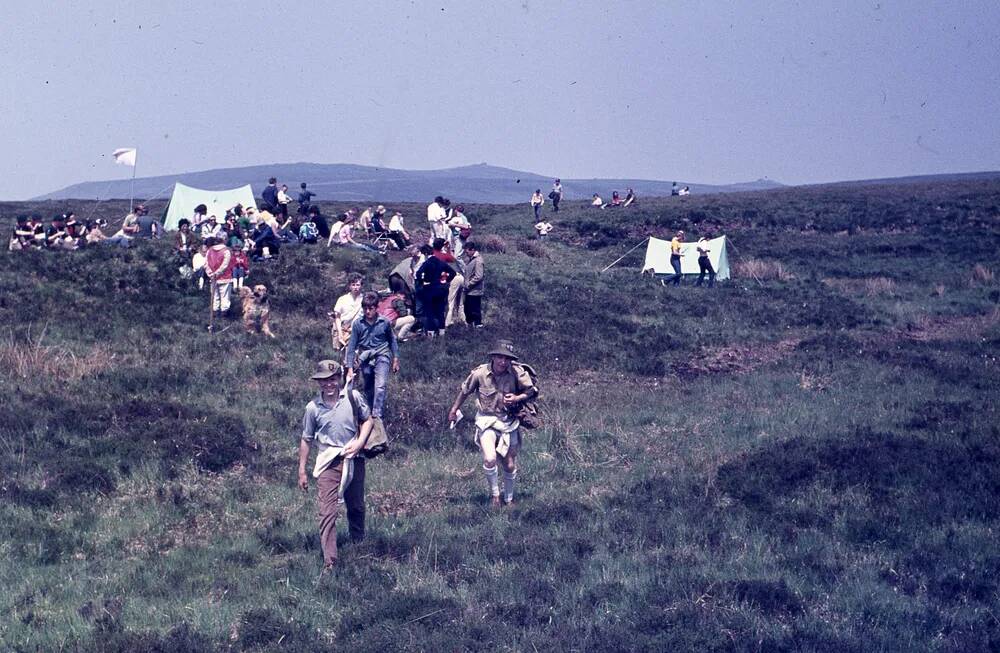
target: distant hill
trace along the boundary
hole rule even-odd
[[[989,180],[1000,179],[1000,171],[983,171],[981,172],[959,173],[951,173],[884,178],[830,182],[816,185],[831,186],[860,185],[898,185],[971,181]]]
[[[547,194],[555,177],[482,164],[436,170],[406,170],[346,164],[290,163],[219,169],[135,179],[136,198],[168,197],[175,181],[211,191],[251,184],[257,197],[271,176],[288,185],[294,197],[300,182],[305,181],[321,200],[368,202],[411,202],[428,201],[438,194],[456,201],[475,203],[525,203],[537,187]],[[616,189],[624,196],[626,187],[632,187],[639,197],[670,195],[672,181],[629,179],[562,179],[565,200],[590,198],[595,192],[608,199]],[[75,184],[33,199],[104,199],[129,197],[130,179]],[[757,181],[727,185],[709,185],[676,180],[681,186],[688,185],[694,194],[761,190],[783,187],[779,183],[762,179]]]

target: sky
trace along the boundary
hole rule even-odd
[[[26,199],[76,182],[126,178],[132,170],[114,164],[110,153],[118,147],[138,147],[138,177],[280,162],[348,163],[410,169],[431,169],[485,163],[562,178],[617,177],[723,184],[766,178],[788,184],[1000,169],[1000,2],[867,1],[622,2],[456,1],[272,2],[98,1],[78,3],[7,0],[0,30],[0,91],[0,151],[6,166],[0,181],[0,200]]]

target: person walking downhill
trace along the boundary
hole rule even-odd
[[[709,276],[708,288],[713,288],[716,275],[709,257],[710,252],[709,245],[709,239],[705,236],[701,236],[697,242],[696,247],[699,254],[698,260],[700,272],[695,286],[701,286],[707,272]]]
[[[559,212],[559,204],[562,198],[563,191],[560,179],[555,179],[552,189],[550,192],[549,197],[552,201],[552,212]]]
[[[369,292],[364,295],[362,302],[362,316],[353,322],[346,350],[346,368],[360,371],[363,379],[365,396],[371,407],[371,417],[377,420],[381,419],[387,392],[387,387],[390,370],[395,374],[399,372],[400,367],[398,345],[396,335],[389,320],[378,314],[379,295],[374,292]]]
[[[532,196],[530,202],[534,213],[534,217],[536,224],[540,219],[541,209],[545,201],[540,189],[536,189]]]
[[[663,281],[663,285],[670,283],[675,286],[679,286],[682,275],[681,261],[684,238],[684,231],[678,230],[671,242],[671,252],[670,263],[674,273],[671,277]]]
[[[500,340],[494,348],[488,352],[489,362],[475,367],[462,384],[448,415],[449,420],[453,423],[458,420],[458,413],[465,400],[473,394],[477,395],[476,433],[475,437],[482,453],[484,471],[493,507],[500,507],[501,501],[498,474],[498,457],[502,462],[504,470],[503,487],[503,501],[509,505],[513,503],[515,483],[517,475],[517,456],[521,445],[520,422],[511,412],[518,403],[534,398],[537,391],[527,371],[514,362],[518,360],[513,343],[508,340]]]
[[[357,543],[365,538],[365,506],[364,502],[365,462],[363,451],[373,425],[367,403],[361,394],[349,386],[354,373],[347,371],[347,388],[341,388],[341,377],[344,371],[338,361],[324,360],[317,364],[315,373],[310,377],[319,385],[319,394],[306,405],[299,445],[298,468],[298,485],[304,491],[308,491],[309,481],[306,466],[311,447],[315,442],[318,450],[312,476],[317,479],[317,498],[320,538],[325,573],[334,568],[338,558],[336,526],[340,503],[345,503],[351,541]]]

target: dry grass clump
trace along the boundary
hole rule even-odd
[[[518,243],[518,250],[532,258],[549,259],[550,255],[549,250],[537,240],[524,239]]]
[[[508,246],[505,239],[497,235],[489,235],[479,240],[480,247],[483,251],[493,253],[506,253]]]
[[[115,355],[103,348],[95,348],[82,355],[78,355],[66,348],[43,344],[45,330],[44,327],[36,337],[29,332],[23,342],[18,341],[13,332],[9,332],[7,337],[0,345],[0,369],[6,373],[21,379],[34,378],[45,379],[49,378],[78,379],[110,366]]]
[[[885,277],[871,277],[865,279],[863,283],[865,292],[867,296],[890,295],[895,291],[896,284],[892,279]]]
[[[795,278],[793,274],[785,269],[783,265],[778,261],[762,259],[750,258],[734,262],[733,269],[735,276],[752,278],[762,280],[774,280],[785,281]]]
[[[991,284],[994,280],[994,274],[991,269],[979,263],[977,263],[973,268],[971,275],[971,284]]]

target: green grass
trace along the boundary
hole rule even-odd
[[[1000,519],[997,358],[1000,353],[1000,285],[972,274],[975,263],[1000,273],[1000,186],[991,181],[918,186],[804,189],[642,201],[633,211],[599,211],[573,202],[557,215],[551,241],[534,242],[527,207],[470,206],[478,241],[494,234],[487,256],[486,330],[404,344],[402,372],[391,380],[388,417],[394,449],[369,467],[369,539],[344,548],[341,568],[320,582],[314,495],[295,488],[296,445],[302,409],[315,390],[307,378],[314,361],[329,354],[325,317],[350,271],[361,271],[378,285],[392,262],[317,248],[284,251],[280,262],[254,267],[251,279],[271,288],[276,342],[250,338],[236,325],[212,336],[205,332],[207,298],[176,277],[167,243],[143,243],[129,250],[6,253],[0,262],[0,583],[0,649],[19,651],[518,650],[974,651],[1000,648],[1000,558],[994,542]],[[479,459],[467,434],[448,431],[444,416],[461,379],[498,337],[512,337],[541,374],[546,425],[528,435],[520,466],[518,507],[498,513],[488,510]],[[682,228],[694,235],[716,225],[733,237],[732,262],[758,257],[778,261],[793,276],[785,280],[736,278],[715,288],[667,289],[638,274],[639,251],[605,274],[597,272],[645,236]],[[6,226],[17,213],[65,211],[66,204],[0,205]],[[121,218],[122,202],[74,205],[78,213]],[[413,227],[421,226],[419,206],[406,206]]]

